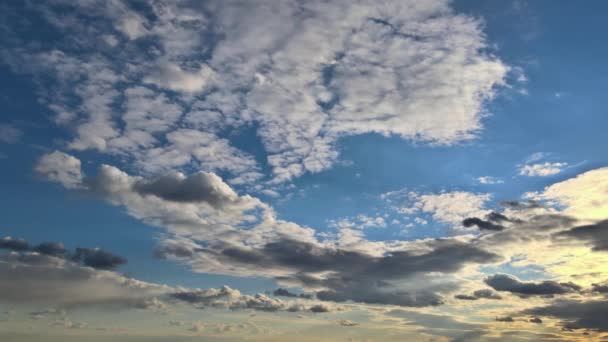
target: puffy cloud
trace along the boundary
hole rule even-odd
[[[490,212],[485,207],[485,203],[492,198],[490,194],[475,193],[460,191],[452,191],[454,192],[431,193],[427,194],[414,192],[409,192],[405,201],[405,205],[398,211],[410,215],[418,213],[430,213],[434,220],[459,227],[463,220],[469,217],[476,217],[483,216]],[[385,194],[385,197],[391,197],[391,194]]]
[[[90,267],[97,269],[114,269],[128,261],[124,258],[98,248],[84,248],[78,247],[73,254],[69,252],[61,242],[43,242],[31,248],[29,243],[22,239],[14,239],[7,237],[0,240],[0,248],[21,252],[33,252],[37,254],[59,258],[67,260]]]
[[[563,168],[569,164],[565,163],[557,162],[553,163],[549,162],[544,163],[530,164],[523,165],[519,170],[519,175],[530,176],[549,176],[557,174],[561,172]]]
[[[5,237],[1,239],[0,240],[0,249],[5,249],[17,251],[25,251],[29,249],[30,248],[29,244],[26,240],[22,239],[15,239],[11,237]]]
[[[385,256],[375,257],[365,253],[320,246],[315,244],[292,240],[283,240],[267,244],[260,249],[227,246],[219,250],[205,249],[204,253],[212,253],[225,265],[242,265],[268,272],[272,270],[281,275],[275,276],[279,281],[298,285],[306,288],[317,289],[316,296],[322,300],[339,302],[350,301],[377,304],[387,304],[407,306],[419,306],[438,305],[443,303],[443,299],[437,292],[442,290],[441,286],[435,286],[428,283],[424,287],[412,281],[409,287],[403,287],[399,280],[418,278],[423,279],[425,274],[435,272],[451,273],[461,269],[465,265],[471,263],[487,263],[497,261],[499,256],[466,244],[449,240],[440,240],[429,242],[426,246],[427,250],[416,253],[405,250],[391,252]]]
[[[121,265],[125,264],[127,261],[125,258],[118,256],[98,248],[91,249],[89,248],[77,248],[73,257],[71,259],[82,262],[83,265],[91,267],[98,269],[114,269]]]
[[[608,212],[608,168],[600,168],[588,171],[566,180],[549,186],[539,193],[529,194],[532,198],[556,203],[564,206],[564,214],[571,215],[584,220],[601,220],[605,219]]]
[[[4,60],[16,70],[55,76],[43,97],[57,114],[56,121],[75,127],[75,138],[69,146],[77,150],[92,149],[134,158],[142,168],[150,170],[157,154],[174,161],[173,167],[185,167],[196,151],[178,158],[164,146],[167,136],[176,130],[188,128],[199,113],[213,113],[223,128],[236,128],[253,123],[267,154],[266,159],[273,172],[274,182],[283,182],[307,172],[318,172],[329,168],[338,160],[337,140],[343,136],[373,133],[436,144],[452,144],[473,138],[482,127],[482,118],[488,114],[484,104],[495,96],[496,88],[502,85],[510,68],[489,52],[480,20],[454,11],[447,0],[392,2],[363,1],[351,3],[281,1],[279,5],[269,0],[260,3],[213,1],[202,3],[153,1],[134,8],[118,1],[76,3],[60,0],[32,6],[32,15],[38,15],[69,39],[77,39],[86,53],[74,54],[34,33],[25,40],[17,34],[20,23],[14,23],[14,31],[8,30],[18,43],[8,47]],[[215,134],[217,127],[210,127],[195,127],[200,133]],[[230,145],[230,156],[239,157],[243,152]],[[236,177],[253,170],[231,170]],[[201,169],[214,171],[203,159]],[[39,49],[29,51],[30,43],[38,43]],[[128,63],[113,63],[107,55]],[[203,106],[191,106],[198,100]],[[211,135],[216,142],[223,138]]]
[[[82,182],[83,176],[81,172],[81,164],[80,160],[72,156],[59,151],[55,151],[51,153],[43,155],[39,160],[35,168],[35,171],[49,180],[61,184],[67,188],[78,188]]]
[[[168,63],[161,65],[157,71],[152,73],[144,78],[143,82],[157,85],[159,87],[168,89],[173,91],[191,93],[202,91],[207,87],[212,80],[214,73],[207,65],[202,65],[198,67],[198,70],[184,70],[179,65]]]
[[[171,293],[170,296],[181,301],[200,306],[201,308],[208,307],[225,308],[234,310],[237,309],[251,309],[259,311],[275,312],[278,311],[289,311],[293,312],[298,311],[325,312],[330,312],[330,307],[320,304],[315,304],[306,306],[302,304],[288,302],[262,294],[248,295],[227,286],[224,286],[218,289],[196,289]],[[321,306],[324,310],[320,311]]]
[[[203,172],[198,172],[187,177],[181,173],[171,173],[150,181],[143,180],[135,183],[133,189],[143,195],[153,195],[165,200],[179,202],[205,202],[214,207],[221,207],[225,205],[238,200],[238,195],[219,177],[213,173]]]
[[[581,287],[571,282],[565,283],[561,283],[553,281],[544,281],[536,283],[532,282],[523,282],[512,276],[504,274],[497,274],[484,279],[484,282],[495,290],[509,292],[522,295],[550,295],[571,293],[580,291]]]
[[[408,247],[404,244],[373,243],[367,248],[357,248],[357,244],[366,245],[366,241],[354,242],[347,248],[336,247],[331,240],[320,242],[315,238],[311,229],[274,218],[274,210],[254,197],[238,195],[216,175],[208,173],[198,173],[190,176],[171,174],[150,180],[141,177],[131,176],[111,166],[103,165],[95,177],[89,178],[80,186],[103,196],[112,203],[126,207],[129,214],[150,224],[164,227],[169,235],[157,250],[157,256],[180,259],[199,272],[246,276],[250,275],[273,277],[282,282],[317,290],[318,299],[341,302],[351,300],[357,302],[411,306],[437,305],[443,303],[440,292],[447,289],[445,283],[419,289],[417,281],[405,286],[391,283],[414,277],[421,279],[433,272],[453,273],[470,264],[495,262],[500,259],[498,255],[455,239],[441,239],[417,243]],[[96,265],[113,266],[114,262],[105,264],[106,257]]]

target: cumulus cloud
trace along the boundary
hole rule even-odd
[[[571,215],[581,219],[600,220],[606,219],[606,215],[608,208],[608,168],[599,168],[585,172],[574,177],[554,184],[547,187],[542,192],[529,194],[530,197],[537,200],[543,200],[552,203],[556,203],[564,207],[564,214]]]
[[[485,208],[485,203],[491,199],[491,194],[476,193],[461,191],[451,191],[453,192],[431,193],[426,193],[408,192],[401,208],[397,209],[402,213],[412,215],[419,213],[427,213],[431,214],[434,220],[460,227],[463,220],[469,217],[477,217],[486,215],[490,211]],[[400,193],[388,193],[383,195],[384,199],[397,196],[400,197]]]
[[[565,163],[557,162],[553,163],[549,162],[544,162],[546,163],[528,164],[524,165],[520,167],[519,172],[520,175],[529,176],[549,176],[557,174],[561,172],[563,168],[569,164]]]
[[[312,304],[305,305],[300,303],[288,302],[262,294],[248,295],[227,286],[224,286],[218,289],[203,289],[182,291],[171,293],[170,296],[178,300],[192,304],[201,306],[202,308],[207,307],[211,307],[231,309],[250,309],[269,312],[284,311],[296,312],[299,311],[322,312],[330,312],[330,307],[320,304]],[[321,306],[325,310],[319,311]]]
[[[202,65],[198,67],[198,70],[183,70],[180,66],[175,64],[166,63],[163,65],[161,64],[157,70],[144,78],[142,82],[154,84],[162,88],[166,88],[173,91],[191,93],[204,90],[211,82],[213,77],[213,71],[206,65]]]
[[[51,181],[59,183],[68,188],[75,188],[79,187],[82,181],[83,177],[81,170],[81,164],[80,160],[72,156],[59,151],[55,151],[53,152],[42,156],[39,160],[35,168],[36,172]]]
[[[573,283],[569,282],[542,281],[537,283],[533,282],[523,282],[516,278],[516,277],[504,274],[498,274],[488,277],[483,281],[495,290],[523,295],[550,295],[571,293],[580,291],[581,287]]]
[[[482,118],[488,114],[485,104],[494,97],[510,68],[489,52],[480,20],[454,11],[447,0],[392,2],[363,1],[352,3],[282,1],[278,4],[270,1],[260,3],[213,1],[203,3],[146,1],[141,7],[131,7],[118,1],[100,3],[61,1],[32,5],[32,15],[36,14],[65,36],[77,39],[87,53],[79,54],[60,50],[61,44],[49,44],[44,36],[30,35],[26,40],[17,34],[19,22],[10,33],[18,43],[7,47],[4,61],[17,71],[56,76],[44,99],[57,114],[56,122],[75,127],[75,137],[68,146],[80,150],[91,149],[135,159],[143,169],[156,167],[153,155],[161,155],[170,167],[185,167],[199,150],[180,150],[181,156],[165,143],[172,132],[190,127],[192,119],[201,115],[214,118],[212,123],[193,128],[219,143],[224,139],[215,135],[218,128],[237,128],[253,123],[264,147],[274,182],[283,182],[308,172],[317,172],[330,168],[338,159],[337,140],[343,136],[373,133],[436,144],[452,144],[473,138],[482,127]],[[243,152],[229,144],[224,155],[242,160]],[[231,169],[236,177],[256,171],[256,163],[245,170]],[[208,159],[196,157],[202,170],[213,171]],[[107,55],[131,63],[113,63]],[[39,42],[37,51],[23,48]],[[97,20],[84,20],[82,13]],[[134,118],[147,118],[138,125]]]
[[[350,301],[379,304],[392,304],[408,306],[440,305],[443,301],[439,292],[447,288],[428,286],[423,289],[416,288],[421,284],[413,282],[410,287],[390,283],[411,278],[423,279],[426,274],[436,272],[453,273],[468,264],[495,262],[500,259],[498,255],[455,239],[444,239],[422,242],[409,249],[403,244],[371,243],[367,250],[365,240],[360,248],[337,248],[331,241],[321,242],[316,239],[312,229],[276,219],[272,208],[256,198],[238,195],[217,176],[207,173],[199,173],[189,176],[174,174],[151,180],[129,175],[111,166],[103,165],[96,176],[88,178],[81,184],[82,188],[100,194],[112,203],[126,207],[129,214],[148,223],[163,227],[171,235],[162,241],[156,254],[161,257],[178,259],[191,265],[194,270],[200,272],[246,276],[250,275],[273,277],[280,281],[315,290],[319,299],[339,302]],[[96,265],[114,265],[104,254],[103,262],[94,259]],[[91,256],[102,256],[95,253]]]

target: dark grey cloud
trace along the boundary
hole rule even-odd
[[[543,322],[540,318],[536,317],[534,317],[530,319],[529,322],[537,324],[542,324]]]
[[[69,252],[61,242],[44,242],[32,247],[25,239],[15,239],[7,237],[0,240],[0,249],[7,249],[22,252],[33,252],[47,256],[52,256],[72,261],[92,268],[101,269],[112,270],[122,265],[127,263],[127,259],[98,248],[77,248],[73,254]],[[34,256],[29,256],[30,260],[33,260]],[[44,258],[37,258],[41,260]]]
[[[488,277],[483,281],[495,290],[509,292],[522,295],[551,295],[562,294],[581,291],[581,287],[573,283],[569,282],[542,281],[537,283],[533,282],[523,282],[512,276],[504,274],[498,274]]]
[[[488,289],[482,289],[474,291],[471,295],[461,294],[455,295],[455,299],[466,300],[490,299],[500,300],[502,297],[493,291]]]
[[[513,221],[506,216],[500,213],[496,212],[492,212],[487,215],[487,219],[491,221],[499,223],[504,222],[510,222]]]
[[[173,173],[165,175],[150,181],[141,180],[134,184],[133,190],[143,195],[153,195],[168,201],[181,202],[205,202],[214,207],[221,207],[228,203],[238,200],[236,194],[228,187],[223,182],[219,177],[214,174],[205,172],[197,172],[186,177],[181,174]]]
[[[496,317],[495,320],[499,322],[514,322],[514,319],[512,317],[508,316],[504,317]]]
[[[565,329],[585,329],[596,330],[604,332],[608,332],[608,301],[603,300],[599,301],[586,301],[560,300],[546,306],[531,308],[524,311],[525,314],[545,316],[561,319]]]
[[[566,231],[560,232],[554,235],[555,239],[561,240],[570,238],[584,241],[590,243],[594,251],[608,251],[608,219],[594,224],[575,227]]]
[[[533,200],[531,200],[526,202],[518,201],[505,201],[500,204],[504,207],[516,210],[524,210],[542,208],[545,206],[541,205],[543,204]]]
[[[307,288],[325,288],[315,294],[320,300],[340,302],[351,301],[378,304],[387,304],[407,306],[419,306],[438,305],[443,303],[442,297],[431,289],[409,291],[392,287],[391,281],[431,272],[455,272],[468,263],[486,263],[498,261],[500,257],[470,244],[448,239],[435,240],[427,243],[428,251],[424,253],[413,253],[406,251],[396,251],[380,257],[373,256],[359,252],[321,246],[306,242],[283,239],[256,249],[233,246],[216,246],[202,251],[211,254],[216,259],[227,264],[247,265],[264,268],[294,269],[294,276],[278,277],[277,280],[295,282]],[[321,279],[310,274],[330,271],[330,276]]]
[[[126,259],[120,256],[115,255],[109,252],[96,248],[92,249],[88,248],[77,248],[73,257],[71,258],[74,260],[80,262],[84,265],[98,269],[112,270],[122,265],[128,263]]]
[[[16,239],[9,237],[5,237],[1,239],[0,240],[0,249],[6,249],[16,251],[24,251],[29,250],[30,246],[29,246],[28,242],[22,239]]]
[[[593,284],[592,285],[592,290],[593,292],[602,293],[608,293],[608,283],[595,283]]]
[[[273,293],[274,296],[284,297],[299,298],[310,299],[313,297],[312,294],[303,293],[299,294],[293,293],[290,291],[286,289],[282,288],[277,288]]]
[[[64,256],[67,252],[67,251],[65,247],[62,243],[56,242],[43,242],[31,250],[42,254],[56,256]]]
[[[480,230],[499,231],[503,230],[505,227],[499,224],[494,223],[490,221],[483,220],[479,218],[475,217],[471,217],[463,220],[462,225],[468,228],[470,227],[477,226]]]
[[[180,258],[193,258],[196,254],[196,250],[192,249],[190,246],[186,246],[182,244],[176,243],[168,244],[166,243],[161,246],[157,247],[154,252],[154,255],[159,258],[164,259],[171,257]]]

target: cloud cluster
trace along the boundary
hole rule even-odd
[[[121,265],[126,264],[127,260],[124,258],[98,248],[76,248],[75,252],[71,253],[66,249],[62,243],[56,242],[43,242],[35,246],[30,246],[28,242],[23,239],[14,239],[10,237],[5,237],[0,240],[0,249],[5,249],[16,252],[27,252],[64,259],[92,268],[110,270],[114,269]]]
[[[77,2],[59,0],[49,3],[32,4],[30,15],[43,20],[67,38],[51,43],[35,30],[26,40],[16,33],[24,24],[3,16],[15,29],[7,31],[13,42],[2,56],[2,61],[17,71],[43,75],[54,75],[54,79],[38,78],[46,90],[42,100],[57,114],[54,120],[73,129],[74,137],[68,146],[77,150],[91,149],[132,158],[142,169],[156,171],[182,168],[194,164],[206,171],[226,171],[232,173],[237,182],[260,178],[260,169],[253,157],[235,146],[221,134],[226,129],[254,127],[265,149],[265,161],[272,170],[273,182],[283,182],[307,172],[319,172],[332,166],[339,156],[335,143],[342,136],[373,133],[438,144],[452,144],[475,137],[486,114],[485,103],[495,96],[496,87],[503,85],[510,68],[489,52],[480,21],[470,16],[455,13],[448,0],[414,1],[362,1],[351,3],[283,1],[279,2],[209,1],[204,3],[147,1],[136,7],[117,1],[95,1]],[[183,135],[204,135],[197,143],[183,144]],[[222,154],[224,161],[218,161],[210,149]],[[6,13],[19,10],[7,5]]]
[[[161,257],[176,259],[187,263],[198,272],[248,276],[252,275],[272,277],[285,284],[290,284],[316,291],[318,299],[338,302],[351,301],[376,304],[391,304],[407,306],[439,305],[444,302],[440,293],[451,289],[454,285],[439,283],[423,288],[418,288],[424,280],[431,282],[430,274],[455,272],[470,264],[494,263],[500,259],[498,255],[460,240],[450,238],[415,242],[410,244],[360,241],[358,246],[340,247],[340,241],[326,240],[322,242],[316,238],[312,229],[276,219],[272,208],[254,197],[239,195],[217,176],[210,173],[198,173],[188,176],[176,173],[150,179],[129,175],[112,166],[102,165],[95,177],[86,177],[77,187],[101,196],[115,205],[124,206],[130,215],[166,229],[168,236],[162,240],[156,254]],[[50,180],[62,182],[50,176]]]

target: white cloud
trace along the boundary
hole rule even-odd
[[[529,176],[549,176],[554,175],[559,173],[568,165],[567,163],[557,162],[552,163],[550,162],[544,162],[546,163],[528,164],[524,165],[520,167],[519,172],[520,175]]]
[[[243,3],[216,1],[201,3],[177,2],[149,4],[154,21],[116,0],[94,5],[89,2],[77,3],[75,8],[100,19],[99,25],[73,17],[69,28],[52,5],[39,4],[49,22],[62,30],[75,29],[82,44],[90,43],[88,54],[73,55],[57,50],[42,52],[13,51],[12,65],[19,70],[25,62],[31,72],[55,74],[57,85],[44,98],[57,113],[57,122],[75,128],[75,137],[68,146],[76,150],[92,149],[133,158],[142,169],[157,170],[155,158],[170,160],[168,167],[183,168],[195,157],[206,171],[214,171],[213,158],[198,158],[193,150],[167,151],[166,141],[172,133],[185,129],[194,129],[228,146],[222,152],[225,158],[240,158],[245,154],[217,135],[218,127],[233,129],[253,123],[264,147],[274,183],[286,181],[307,172],[318,172],[332,167],[339,157],[335,144],[341,136],[375,133],[436,144],[451,144],[473,138],[482,127],[482,118],[486,115],[485,102],[494,98],[496,86],[502,85],[509,67],[490,54],[479,21],[469,16],[455,13],[447,0],[413,1],[364,1],[353,3],[314,1],[304,4],[294,1]],[[108,38],[111,33],[104,19],[131,40],[145,36],[156,43],[154,49],[127,42],[128,49]],[[245,168],[227,168],[239,182],[249,178],[240,175],[255,172],[257,167],[250,164]],[[205,37],[221,37],[212,48]],[[114,63],[106,58],[109,54],[126,63]],[[154,84],[161,89],[143,89],[142,84]]]
[[[480,184],[492,185],[497,184],[502,184],[505,182],[501,179],[496,177],[488,176],[481,176],[483,177],[478,177],[477,180]]]
[[[556,183],[547,187],[542,192],[528,194],[528,197],[538,200],[546,200],[559,205],[564,206],[563,212],[583,220],[598,220],[605,219],[608,215],[608,168],[602,168],[591,170],[561,182]]]
[[[489,212],[485,205],[491,198],[491,194],[475,193],[460,191],[455,191],[451,192],[435,193],[424,194],[426,193],[409,192],[403,206],[399,208],[399,212],[408,215],[415,215],[421,213],[426,213],[430,214],[434,220],[460,227],[463,220],[469,217],[482,217]],[[416,223],[423,224],[422,220],[417,220]]]
[[[147,76],[143,80],[144,83],[149,83],[157,85],[159,87],[175,91],[189,93],[193,93],[201,91],[205,89],[213,79],[213,71],[206,65],[202,65],[196,70],[190,71],[182,69],[179,65],[166,63],[168,64],[160,66],[158,71]]]
[[[72,156],[59,151],[55,151],[53,152],[42,156],[35,167],[35,171],[49,180],[60,183],[67,188],[76,188],[80,187],[83,177],[81,170],[81,164],[80,160]]]

